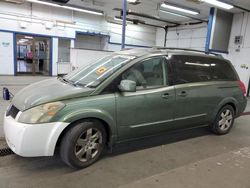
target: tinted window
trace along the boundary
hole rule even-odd
[[[237,77],[233,69],[229,63],[225,61],[216,59],[214,58],[207,58],[195,56],[183,56],[179,55],[181,56],[174,56],[170,59],[171,63],[175,68],[176,76],[176,84],[189,83],[194,82],[215,81],[220,80],[224,80],[228,81],[237,80]]]
[[[166,69],[165,65],[166,59],[162,57],[154,57],[156,58],[152,58],[148,59],[136,64],[127,70],[122,74],[122,80],[130,80],[135,81],[137,85],[137,89],[148,89],[155,88],[163,86],[165,81],[165,77],[164,70]]]
[[[211,61],[211,65],[214,65],[212,66],[211,67],[211,71],[212,79],[215,80],[223,80],[234,81],[239,79],[238,76],[230,63],[222,60],[213,59],[209,61]]]

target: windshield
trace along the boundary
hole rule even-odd
[[[63,80],[77,86],[90,87],[95,87],[97,86],[108,77],[123,66],[130,60],[134,58],[133,56],[127,56],[114,54],[105,57],[90,65],[76,70],[63,77]]]

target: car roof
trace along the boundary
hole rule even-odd
[[[125,49],[114,53],[121,55],[126,55],[131,56],[140,57],[152,54],[162,54],[160,53],[175,55],[173,54],[184,55],[189,55],[205,57],[210,58],[223,59],[223,58],[220,54],[212,53],[207,53],[203,51],[197,50],[188,49],[178,48],[168,48],[158,47],[155,47],[151,48],[141,48]]]

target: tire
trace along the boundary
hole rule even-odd
[[[60,146],[60,155],[63,162],[70,166],[74,168],[85,168],[96,162],[100,157],[106,144],[107,136],[105,128],[100,121],[93,120],[87,120],[78,123],[68,130],[62,139]]]
[[[229,105],[226,105],[219,111],[214,122],[210,126],[211,131],[216,134],[219,135],[223,135],[229,133],[231,129],[233,126],[235,117],[235,113],[233,107]]]

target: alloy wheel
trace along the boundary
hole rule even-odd
[[[75,146],[75,156],[82,162],[86,162],[94,158],[99,152],[100,146],[102,143],[102,135],[101,131],[95,128],[89,128],[80,135],[77,140]]]
[[[220,130],[224,131],[228,130],[231,126],[233,121],[233,116],[232,112],[228,109],[226,109],[221,113],[219,122],[218,122]]]

